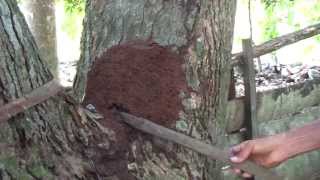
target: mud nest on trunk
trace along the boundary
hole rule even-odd
[[[98,58],[96,60],[88,75],[88,79],[85,98],[84,105],[91,104],[95,106],[98,112],[102,114],[104,118],[101,123],[114,131],[116,135],[117,143],[112,147],[116,153],[104,158],[104,167],[112,166],[109,171],[105,171],[106,175],[119,174],[125,179],[131,179],[124,173],[126,153],[130,142],[137,132],[126,125],[116,120],[113,114],[113,109],[125,111],[137,116],[146,118],[158,124],[168,127],[174,127],[176,121],[179,117],[179,112],[183,110],[181,102],[181,92],[187,92],[186,78],[183,67],[184,60],[181,56],[167,48],[153,42],[139,41],[135,41],[115,46],[109,49]]]

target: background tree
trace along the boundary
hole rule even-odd
[[[48,64],[49,69],[50,69],[55,77],[58,77],[58,65],[57,48],[56,29],[55,6],[55,0],[23,0],[21,2],[26,11],[25,16],[29,26],[38,46],[40,53],[42,57]]]
[[[102,130],[98,128],[97,124],[93,127],[94,122],[89,120],[88,123],[77,123],[75,116],[71,116],[71,114],[77,114],[76,106],[70,105],[60,96],[56,96],[40,104],[21,113],[7,121],[0,124],[0,145],[1,149],[0,156],[0,179],[99,179],[99,175],[95,173],[94,163],[93,163],[95,155],[106,153],[108,147],[100,144],[107,144],[110,142],[106,127]],[[23,17],[17,5],[15,0],[0,0],[0,55],[1,59],[0,64],[0,107],[31,92],[36,88],[42,86],[53,78],[51,73],[42,60],[34,40]]]

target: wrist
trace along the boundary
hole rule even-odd
[[[285,143],[287,140],[287,134],[285,133],[280,133],[282,134],[278,134],[267,137],[266,141],[265,142],[270,149],[270,151],[275,151],[284,150],[285,146],[284,148]]]
[[[293,147],[287,144],[292,144],[287,142],[291,139],[289,138],[290,136],[286,133],[282,133],[277,135],[276,134],[277,143],[277,147],[276,147],[274,152],[277,159],[277,161],[281,162],[286,160],[294,156],[295,152],[293,150],[296,148],[291,148]]]
[[[262,164],[260,164],[266,167],[274,167],[276,166],[287,159],[288,159],[287,152],[287,148],[285,147],[285,143],[287,140],[287,135],[283,133],[282,134],[278,134],[261,139],[259,144],[261,144],[261,146],[257,152],[262,152],[262,154],[265,153],[266,157],[265,155],[266,158]]]
[[[283,156],[287,159],[295,157],[297,155],[314,150],[315,149],[320,148],[319,137],[312,131],[299,131],[293,130],[283,134],[282,140],[283,142],[279,149],[280,154]]]

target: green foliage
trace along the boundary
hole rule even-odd
[[[279,23],[284,23],[297,28],[301,27],[296,24],[295,25],[294,14],[294,6],[296,1],[292,0],[261,0],[263,3],[265,7],[266,16],[265,20],[262,24],[263,33],[262,36],[265,41],[272,39],[278,36],[279,36],[279,34],[278,27]]]
[[[82,29],[81,23],[76,23],[79,21],[79,17],[81,20],[82,13],[69,13],[67,12],[61,27],[63,29],[61,30],[65,32],[73,39],[74,39],[81,33]]]
[[[290,26],[295,26],[294,16],[294,12],[292,9],[288,11],[287,22]]]
[[[320,14],[319,16],[320,8],[320,2],[318,3],[314,3],[312,7],[310,8],[312,9],[303,9],[303,15],[307,17],[308,17],[308,18],[310,22],[311,23],[320,21]]]
[[[274,14],[274,6],[269,6],[267,7],[266,8],[266,15],[269,17],[263,22],[262,26],[263,30],[262,33],[263,40],[265,41],[269,40],[278,36],[277,25],[278,20],[276,16]]]
[[[275,6],[275,5],[277,2],[277,0],[261,0],[261,1],[267,8]]]
[[[260,3],[262,3],[264,9],[263,18],[259,21],[261,30],[260,40],[267,41],[277,37],[291,32],[296,31],[311,25],[316,24],[320,22],[320,0],[261,0]],[[312,38],[307,42],[310,44],[304,44],[297,48],[301,52],[293,52],[298,56],[296,60],[305,58],[316,52],[320,42],[320,34]],[[276,57],[275,51],[272,57]],[[291,48],[295,50],[295,47]]]
[[[64,0],[65,7],[66,11],[71,13],[76,12],[83,12],[84,10],[85,5],[85,1],[83,0]]]
[[[261,1],[267,8],[277,6],[279,4],[285,3],[287,2],[291,3],[295,1],[293,0],[261,0]]]
[[[56,7],[57,5],[58,9],[63,9],[63,10],[59,15],[61,16],[62,22],[58,28],[60,29],[67,34],[70,38],[74,40],[80,37],[82,29],[82,20],[84,16],[84,0],[61,0],[56,2]]]
[[[320,43],[320,35],[316,35],[318,36],[315,36],[316,41],[319,43]]]

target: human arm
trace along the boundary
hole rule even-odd
[[[304,126],[300,128],[294,129],[287,132],[271,136],[266,137],[253,140],[246,141],[238,145],[231,148],[232,154],[231,161],[238,163],[245,161],[246,159],[250,159],[261,165],[265,167],[272,167],[276,166],[290,158],[291,158],[300,154],[320,148],[320,120],[314,122]],[[244,174],[245,177],[249,177],[249,174],[245,173]],[[241,171],[237,170],[235,171],[238,173]]]

